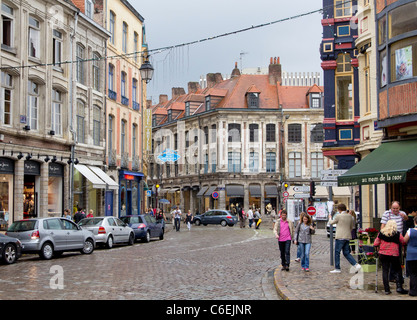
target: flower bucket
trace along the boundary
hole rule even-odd
[[[376,270],[376,264],[363,264],[361,265],[362,267],[362,271],[365,272],[375,272]]]

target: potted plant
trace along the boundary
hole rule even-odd
[[[364,252],[364,257],[361,262],[363,272],[375,272],[376,270],[376,256],[375,252],[366,252],[365,254]]]
[[[368,234],[364,231],[363,230],[359,230],[358,233],[358,239],[360,244],[362,245],[366,245],[368,240]]]
[[[376,238],[378,235],[379,231],[377,229],[373,228],[368,228],[366,229],[365,230],[365,231],[368,235],[371,243],[373,243]]]

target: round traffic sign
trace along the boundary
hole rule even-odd
[[[216,191],[215,190],[212,194],[212,196],[215,200],[216,199],[219,197],[219,193]]]
[[[290,194],[286,191],[283,192],[283,197],[287,198],[289,195]]]
[[[311,206],[307,208],[307,213],[312,216],[316,214],[316,208],[312,206]]]

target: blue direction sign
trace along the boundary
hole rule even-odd
[[[164,163],[168,161],[173,162],[177,161],[180,157],[177,152],[177,151],[170,149],[165,149],[157,158]]]

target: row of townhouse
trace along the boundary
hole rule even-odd
[[[349,170],[338,179],[339,186],[349,186],[356,190],[356,209],[362,213],[363,227],[376,226],[383,212],[390,207],[392,201],[399,201],[403,210],[409,213],[417,209],[417,165],[415,154],[417,147],[417,99],[416,95],[417,75],[417,1],[413,0],[376,1],[364,0],[351,1],[323,0],[323,38],[321,48],[322,67],[324,71],[325,113],[325,138],[323,149],[325,156],[335,161],[335,165]]]
[[[249,206],[259,208],[264,212],[269,207],[280,208],[286,205],[282,195],[282,185],[285,181],[291,186],[310,185],[310,181],[320,181],[321,170],[333,167],[333,162],[324,158],[321,150],[324,136],[323,127],[323,88],[316,84],[305,86],[282,86],[281,67],[279,58],[271,58],[267,74],[241,74],[236,65],[229,79],[224,80],[220,73],[207,74],[205,88],[194,82],[188,83],[188,93],[182,88],[172,88],[172,99],[168,99],[167,95],[160,95],[159,103],[150,107],[152,111],[152,154],[147,183],[154,191],[154,197],[150,199],[153,207],[159,199],[166,199],[171,202],[166,208],[177,205],[185,211],[202,212],[208,209],[230,209],[238,204],[247,210]]]
[[[116,38],[116,32],[123,34],[122,21],[118,21],[117,27],[109,28],[111,9],[122,17],[128,12],[135,17],[129,24],[139,36],[137,49],[129,46],[128,50],[141,51],[144,44],[143,33],[143,19],[126,0],[112,1],[110,6],[107,1],[93,0],[74,1],[66,0],[47,0],[27,1],[1,0],[1,21],[2,27],[0,60],[1,68],[0,109],[0,222],[3,226],[24,217],[62,216],[64,209],[93,209],[96,215],[113,214],[119,207],[118,177],[108,175],[108,154],[107,123],[110,113],[122,114],[119,107],[109,106],[109,101],[117,101],[108,94],[108,56],[114,56],[120,52],[109,45],[109,40]],[[125,119],[131,124],[136,121],[139,127],[141,117],[139,108],[133,104],[128,104],[124,113]],[[131,161],[123,164],[119,162],[113,163],[114,168],[132,169]],[[141,58],[112,59],[111,63],[116,64]],[[140,140],[141,130],[137,129],[137,150],[141,149]],[[140,81],[140,74],[128,72]],[[131,113],[135,113],[135,121],[131,121]],[[139,62],[133,61],[136,69]],[[117,124],[115,131],[121,130]]]

